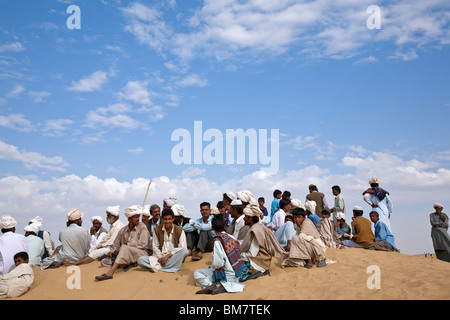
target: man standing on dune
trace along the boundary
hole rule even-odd
[[[371,187],[363,192],[363,197],[364,201],[372,207],[371,211],[375,211],[379,214],[379,218],[388,228],[392,232],[390,224],[390,217],[392,213],[392,209],[393,207],[392,202],[389,196],[389,192],[379,187],[379,178],[372,178],[369,182]]]

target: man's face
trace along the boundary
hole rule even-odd
[[[28,260],[24,260],[23,258],[19,257],[14,259],[15,265],[16,267],[23,263],[27,263],[30,261]]]
[[[94,220],[93,223],[92,223],[95,230],[96,231],[97,231],[101,228],[102,224],[102,223],[97,220]]]
[[[301,215],[295,215],[294,217],[294,221],[296,225],[301,226],[301,225],[305,219],[305,217]]]
[[[258,203],[261,208],[264,204],[264,201],[260,200],[258,200]]]
[[[133,216],[128,219],[129,223],[133,226],[135,226],[139,224],[140,216],[141,215],[137,214]]]
[[[203,218],[209,218],[209,217],[211,213],[211,208],[210,210],[209,206],[205,205],[204,207],[203,205],[200,209],[201,214]]]
[[[159,219],[161,214],[161,211],[159,207],[154,209],[150,212],[152,216],[155,219]]]
[[[339,194],[338,190],[336,190],[332,189],[332,193],[335,197],[336,196]]]
[[[378,218],[375,214],[370,214],[370,218],[373,223],[375,223],[379,220],[379,216]]]
[[[251,225],[252,217],[247,215],[244,215],[244,224],[247,225]]]
[[[170,215],[165,215],[167,216],[164,216],[162,220],[165,228],[166,230],[171,228],[173,224],[174,220],[174,219],[175,218]]]

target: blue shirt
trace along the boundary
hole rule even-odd
[[[281,207],[279,207],[279,202],[280,200],[276,198],[272,201],[271,208],[271,219],[272,221],[275,211],[277,210]]]
[[[314,224],[317,228],[317,223],[320,219],[321,218],[317,215],[315,214],[317,213],[311,213],[313,214],[309,214],[308,217]]]
[[[396,248],[393,234],[390,231],[386,225],[380,220],[379,219],[375,225],[374,224],[376,242],[377,241],[385,241],[389,243],[395,250]]]

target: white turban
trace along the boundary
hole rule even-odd
[[[243,211],[244,215],[251,216],[255,216],[259,217],[263,216],[263,212],[260,210],[259,205],[255,204],[248,204],[244,209]]]
[[[291,201],[291,205],[297,208],[300,208],[305,209],[305,206],[301,200],[296,199],[292,199]]]
[[[11,229],[17,225],[17,223],[15,219],[9,215],[4,215],[0,217],[0,229]]]
[[[136,215],[141,215],[142,213],[142,209],[139,205],[135,205],[130,207],[129,207],[125,209],[125,216],[128,218],[130,218]]]
[[[354,206],[353,211],[356,211],[354,210],[359,211],[363,211],[363,208],[359,206]]]
[[[346,218],[345,214],[342,212],[337,212],[336,214],[336,218],[337,220],[341,219],[345,220]]]
[[[143,215],[148,216],[150,216],[150,205],[146,205],[144,206]]]
[[[185,217],[187,216],[187,212],[184,207],[184,206],[180,204],[176,204],[171,207],[171,208],[174,213],[175,216],[180,216]]]
[[[33,223],[37,225],[39,228],[40,229],[41,229],[43,225],[43,221],[41,217],[40,216],[36,216],[35,218],[29,220],[29,223]]]
[[[234,200],[236,197],[234,193],[232,192],[227,192],[226,195],[232,200]]]
[[[101,217],[99,216],[94,216],[91,218],[91,222],[95,222],[93,221],[97,220],[101,223],[103,223],[103,221]]]
[[[176,204],[177,204],[177,198],[173,197],[168,197],[170,198],[164,199],[165,204],[169,207],[171,207]]]
[[[78,209],[77,208],[73,208],[67,213],[67,217],[69,221],[74,221],[79,219],[83,217],[83,213]]]
[[[218,206],[213,206],[211,209],[211,214],[214,215],[220,214],[220,212],[218,208],[216,207]]]
[[[376,177],[373,178],[369,180],[369,184],[373,184],[374,183],[379,184],[379,178],[374,178]]]
[[[120,210],[120,206],[109,206],[108,208],[107,206],[106,212],[111,214],[115,216],[119,216]]]
[[[24,231],[28,232],[32,232],[36,234],[37,235],[39,231],[40,227],[38,223],[32,223],[28,225],[27,224],[24,228]]]
[[[315,201],[307,201],[305,204],[305,210],[309,211],[311,213],[315,213],[317,204],[316,203]]]
[[[433,208],[440,207],[443,209],[444,208],[442,204],[438,203],[435,203],[433,206]]]
[[[253,203],[257,201],[251,192],[246,190],[241,190],[243,191],[237,192],[237,198],[244,202],[251,203]]]
[[[241,200],[237,199],[233,200],[230,204],[230,206],[234,206],[241,205],[243,204]]]

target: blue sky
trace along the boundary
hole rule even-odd
[[[447,1],[256,1],[48,1],[1,1],[0,16],[0,211],[14,215],[22,225],[39,213],[55,238],[65,219],[65,212],[77,206],[89,217],[100,214],[109,205],[120,204],[122,208],[142,202],[149,178],[153,180],[148,203],[159,203],[168,196],[176,196],[193,216],[199,216],[197,205],[205,200],[215,204],[224,192],[248,189],[270,202],[273,188],[289,189],[295,198],[304,200],[309,183],[316,183],[332,203],[331,185],[340,184],[348,206],[363,205],[361,194],[372,176],[380,177],[383,186],[390,191],[395,207],[392,225],[401,249],[408,253],[432,251],[427,214],[435,201],[449,205],[450,177],[450,148],[447,129],[450,112],[449,5]],[[202,121],[203,129],[216,129],[223,133],[228,129],[279,129],[279,171],[270,177],[261,172],[262,165],[175,165],[171,158],[173,130],[181,128],[193,133],[194,121]],[[381,29],[368,29],[366,24],[370,4],[381,8]],[[81,9],[81,29],[67,29],[66,22],[71,15],[65,11],[72,4]]]

